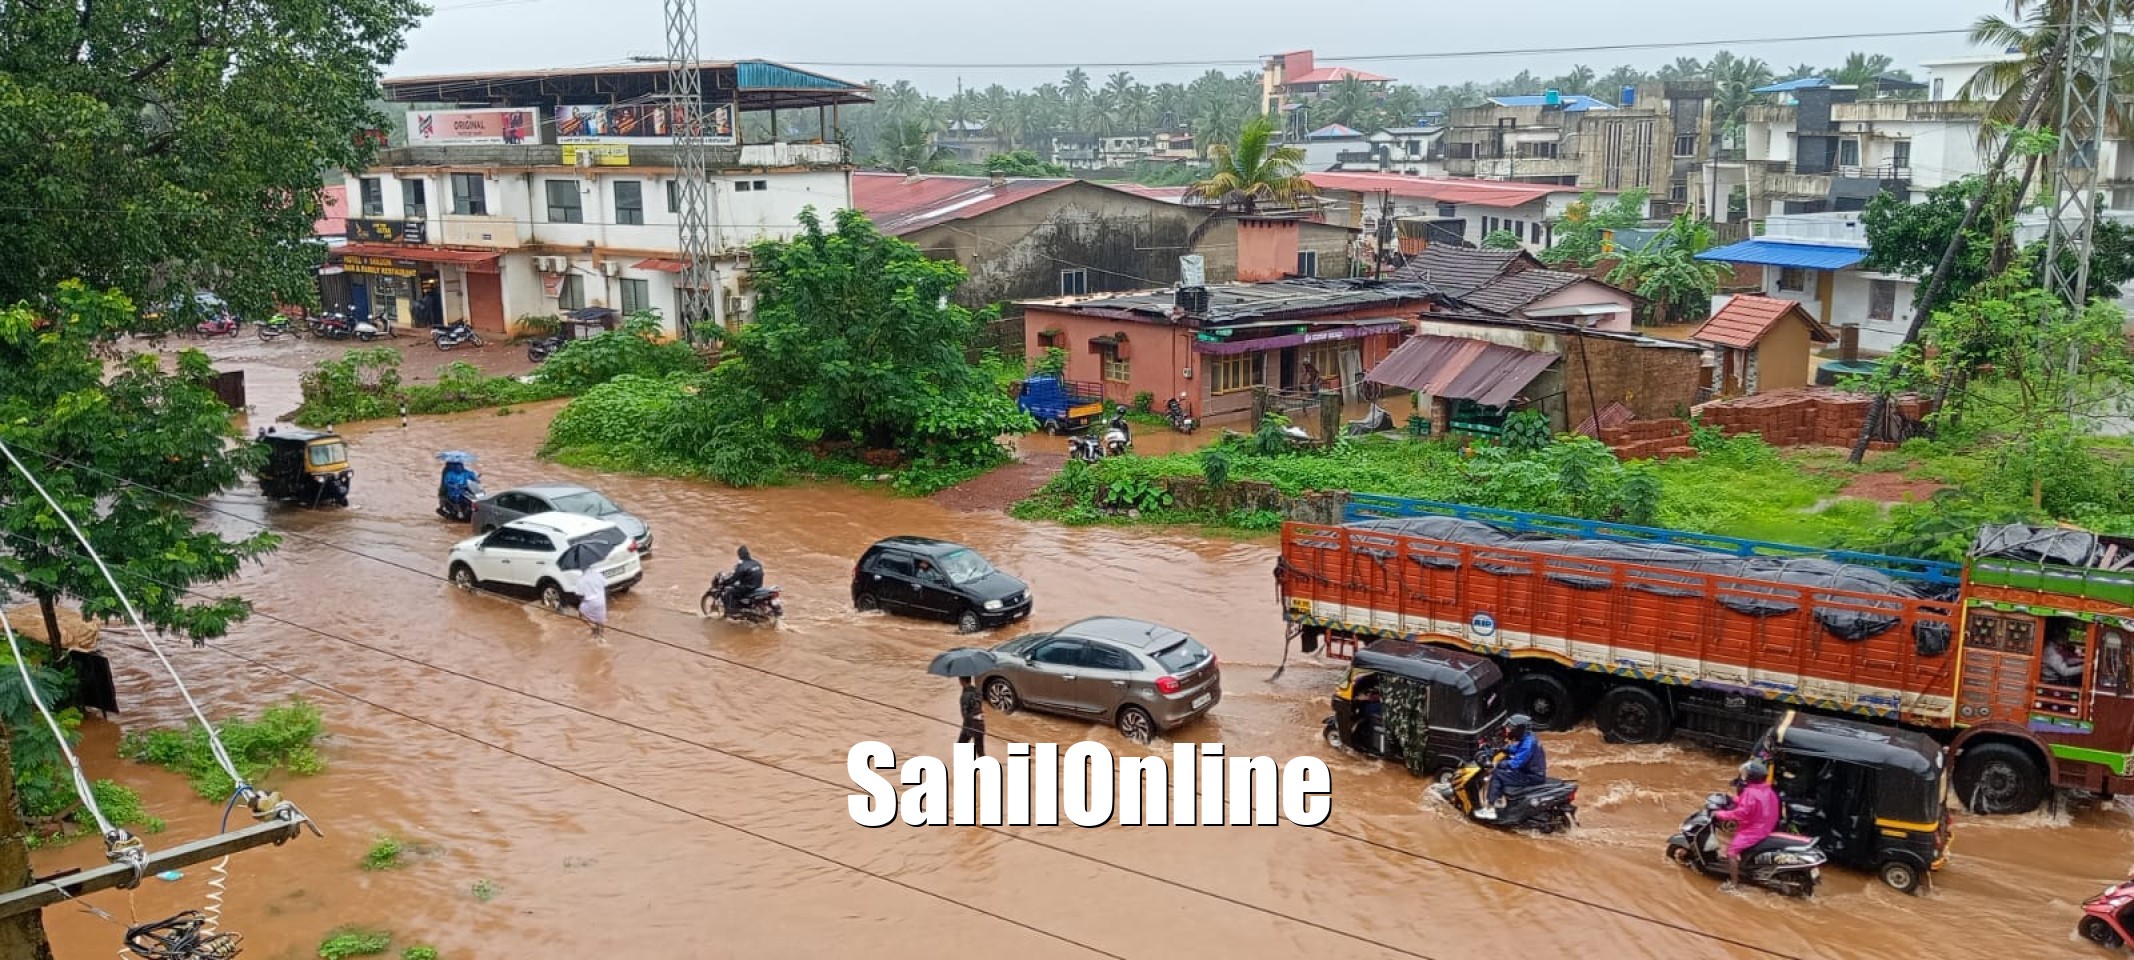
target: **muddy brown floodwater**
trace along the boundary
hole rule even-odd
[[[840,486],[748,491],[562,469],[532,457],[553,404],[507,416],[484,413],[347,427],[357,472],[349,510],[273,509],[244,492],[217,506],[289,534],[282,550],[235,585],[264,612],[433,666],[256,618],[216,646],[513,750],[518,757],[204,649],[171,652],[212,717],[244,713],[299,692],[327,714],[326,774],[274,781],[328,832],[232,859],[225,920],[256,958],[308,958],[327,930],[349,922],[392,929],[397,945],[431,942],[447,957],[926,958],[973,952],[1024,958],[1603,956],[1673,958],[1758,957],[1698,933],[1721,934],[1791,957],[2083,956],[2072,935],[2081,900],[2127,870],[2129,816],[2112,804],[2019,819],[1960,819],[1952,863],[1926,897],[1906,898],[1864,874],[1830,868],[1814,902],[1727,894],[1663,861],[1663,840],[1735,762],[1697,749],[1607,746],[1587,729],[1550,738],[1552,767],[1581,782],[1582,826],[1545,840],[1497,833],[1455,820],[1398,767],[1327,753],[1317,734],[1338,670],[1294,655],[1277,682],[1283,635],[1270,577],[1274,547],[1157,530],[1065,529]],[[1016,829],[1056,850],[975,828],[859,828],[846,815],[845,754],[859,740],[945,756],[954,740],[955,687],[922,671],[929,656],[960,641],[947,626],[854,613],[847,598],[851,563],[866,543],[899,532],[961,539],[1034,584],[1037,628],[1103,612],[1148,617],[1194,633],[1222,657],[1226,697],[1210,718],[1176,733],[1245,754],[1325,756],[1335,773],[1333,828],[1386,846],[1303,827]],[[489,490],[550,478],[594,484],[659,528],[643,585],[612,603],[611,624],[664,644],[613,632],[602,647],[580,625],[497,598],[456,593],[439,580],[447,547],[466,532],[433,516],[434,451],[476,450]],[[115,725],[90,720],[85,741],[94,774],[135,784],[171,827],[148,841],[159,848],[214,831],[221,807],[195,797],[176,776],[114,760]],[[699,592],[745,541],[785,591],[788,615],[776,630],[707,623],[694,612]],[[114,650],[129,729],[181,723],[185,709],[145,654]],[[123,921],[204,905],[206,865],[87,901]],[[46,911],[61,958],[113,956],[121,928],[73,904]],[[1130,744],[1106,728],[1019,713],[991,719],[991,733],[1014,740]],[[248,383],[258,410],[293,408],[294,376],[256,365]],[[363,872],[362,852],[382,833],[417,846],[399,870]],[[40,871],[97,862],[93,841],[39,854]],[[227,352],[272,359],[258,344]]]

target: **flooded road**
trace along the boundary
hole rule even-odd
[[[1267,682],[1283,656],[1269,542],[1233,543],[1166,531],[1056,528],[840,486],[742,492],[678,481],[587,474],[534,459],[552,403],[503,417],[490,412],[347,427],[356,471],[350,510],[271,509],[247,492],[216,504],[231,531],[262,520],[288,536],[282,550],[234,584],[262,613],[210,649],[169,651],[211,717],[243,713],[300,692],[326,711],[326,774],[274,781],[328,832],[232,858],[224,926],[244,934],[249,958],[307,958],[330,928],[349,923],[392,929],[396,944],[433,943],[448,957],[928,957],[975,950],[1019,957],[1451,957],[1506,954],[1665,957],[2087,956],[2071,936],[2081,901],[2128,868],[2131,820],[2117,807],[2009,820],[1959,819],[1952,863],[1927,897],[1906,898],[1866,874],[1828,868],[1819,898],[1803,904],[1756,892],[1731,897],[1663,861],[1663,841],[1708,790],[1723,789],[1734,760],[1688,747],[1610,747],[1587,729],[1549,739],[1552,772],[1579,780],[1582,825],[1568,835],[1534,840],[1456,821],[1399,767],[1328,753],[1317,735],[1338,670],[1293,654],[1279,681]],[[931,655],[962,642],[949,626],[853,612],[847,596],[853,561],[869,542],[897,533],[962,540],[1034,585],[1037,629],[1100,613],[1145,617],[1193,633],[1222,657],[1225,697],[1209,719],[1174,732],[1184,740],[1224,742],[1232,755],[1325,756],[1335,775],[1328,828],[859,828],[846,815],[845,754],[859,740],[946,757],[955,739],[955,684],[923,673]],[[446,550],[467,531],[434,517],[435,450],[475,450],[489,491],[544,479],[587,482],[654,525],[660,545],[639,588],[613,600],[605,645],[588,640],[583,624],[497,597],[456,593],[441,581]],[[95,774],[136,785],[171,828],[146,839],[156,849],[214,832],[221,811],[173,775],[114,760],[114,726],[90,720],[84,752]],[[707,623],[694,612],[699,593],[745,542],[785,593],[787,617],[775,630]],[[109,633],[129,728],[180,724],[185,708],[133,639]],[[87,899],[123,922],[205,905],[205,864],[176,881]],[[1101,740],[1116,752],[1140,750],[1107,728],[1020,713],[988,718],[993,737],[1027,742]],[[46,911],[59,957],[111,956],[122,929],[73,905]],[[294,407],[294,379],[252,368],[252,403],[270,414]],[[364,849],[387,833],[418,848],[397,871],[361,871]],[[94,841],[39,854],[40,872],[99,861]]]

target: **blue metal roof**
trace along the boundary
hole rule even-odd
[[[860,85],[774,63],[762,61],[744,61],[735,64],[738,87],[743,90],[855,90],[863,89]]]
[[[1306,134],[1306,139],[1337,139],[1358,137],[1363,136],[1360,132],[1352,128],[1337,123],[1327,125]]]
[[[1866,251],[1857,248],[1786,242],[1762,239],[1751,239],[1697,253],[1696,258],[1701,260],[1826,270],[1839,270],[1854,266],[1865,258]]]
[[[1813,89],[1831,86],[1832,82],[1828,79],[1817,77],[1810,77],[1779,82],[1753,89],[1751,93],[1762,94],[1791,92],[1804,89]]]
[[[1596,109],[1612,109],[1611,105],[1604,101],[1585,95],[1573,94],[1560,96],[1561,105],[1566,112],[1584,112]],[[1492,104],[1508,107],[1531,107],[1548,105],[1546,95],[1513,95],[1488,98]]]

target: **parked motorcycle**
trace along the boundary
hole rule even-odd
[[[531,341],[528,346],[528,359],[537,364],[543,362],[560,349],[564,342],[562,336],[548,336]]]
[[[381,312],[368,319],[358,319],[352,322],[351,331],[360,341],[369,342],[385,336],[393,336],[389,317]]]
[[[1828,860],[1815,839],[1775,832],[1744,853],[1740,880],[1790,896],[1811,897],[1820,879],[1820,867]],[[1668,840],[1667,855],[1673,861],[1716,877],[1727,877],[1728,870],[1712,814],[1734,806],[1734,798],[1722,793],[1710,793],[1704,806],[1685,820],[1680,831]]]
[[[240,323],[233,317],[225,314],[203,321],[196,325],[194,332],[203,337],[221,336],[236,337],[240,331]]]
[[[355,332],[354,323],[344,314],[337,312],[325,312],[310,319],[310,327],[315,334],[328,339],[341,340],[350,338]]]
[[[1104,455],[1102,443],[1097,438],[1085,435],[1071,435],[1069,439],[1069,459],[1089,463],[1095,463],[1102,459]]]
[[[1121,405],[1110,422],[1103,438],[1103,449],[1106,456],[1116,456],[1126,454],[1131,448],[1130,432],[1125,417],[1125,408]]]
[[[487,344],[475,330],[463,320],[449,325],[437,328],[432,332],[434,344],[439,351],[449,351],[463,344],[469,344],[479,347]]]
[[[445,519],[460,523],[467,523],[472,521],[475,503],[485,495],[479,479],[474,479],[463,484],[457,496],[451,495],[440,489],[437,510],[438,515]]]
[[[727,610],[724,600],[726,588],[730,580],[730,572],[722,572],[715,576],[710,586],[700,600],[700,609],[705,616],[752,622],[773,622],[781,618],[783,613],[780,588],[776,586],[759,587],[743,599],[738,609]]]
[[[1567,829],[1576,822],[1577,782],[1549,778],[1536,787],[1508,791],[1505,796],[1506,803],[1493,819],[1481,819],[1474,814],[1488,801],[1486,791],[1490,773],[1504,758],[1503,748],[1487,748],[1430,789],[1470,820],[1502,829],[1529,829],[1552,833]]]
[[[2130,873],[2129,878],[2086,900],[2083,905],[2085,915],[2078,923],[2077,932],[2084,940],[2108,948],[2119,948],[2134,940],[2134,873]]]
[[[1180,398],[1175,397],[1167,400],[1166,411],[1170,424],[1174,429],[1182,433],[1191,434],[1197,429],[1198,421],[1188,415],[1185,407]]]
[[[300,337],[305,329],[294,324],[287,316],[276,314],[256,325],[256,333],[262,341],[273,341],[285,336]]]

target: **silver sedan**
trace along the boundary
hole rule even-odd
[[[638,517],[625,511],[599,492],[579,485],[552,483],[518,487],[485,497],[474,504],[472,526],[478,532],[485,532],[525,516],[554,511],[593,517],[614,523],[636,542],[639,556],[647,555],[652,551],[653,538],[648,525]]]

